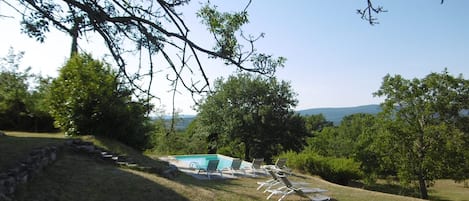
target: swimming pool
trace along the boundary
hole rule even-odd
[[[175,159],[184,163],[189,167],[194,168],[197,166],[199,167],[206,168],[209,160],[219,160],[218,169],[221,169],[230,168],[232,163],[233,158],[219,154],[198,154],[194,155],[177,155],[173,156]],[[247,167],[250,165],[245,161],[243,161],[241,165],[242,169],[243,167]]]

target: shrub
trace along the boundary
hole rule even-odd
[[[292,151],[283,153],[278,157],[283,157],[288,158],[287,165],[292,168],[300,171],[319,176],[328,181],[343,185],[347,185],[349,181],[363,178],[363,174],[360,168],[360,163],[357,162],[351,159],[344,158],[324,157],[314,152],[308,151],[304,151],[299,153],[291,152]]]
[[[47,101],[50,107],[50,113],[55,119],[55,124],[69,135],[91,135],[103,136],[115,139],[135,148],[141,149],[145,149],[148,138],[148,134],[151,129],[151,125],[146,115],[148,111],[151,107],[143,100],[133,100],[131,89],[121,83],[117,72],[113,71],[110,66],[102,62],[95,60],[89,54],[78,54],[73,56],[61,70],[59,75],[51,84],[49,93],[47,97]]]

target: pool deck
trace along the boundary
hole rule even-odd
[[[209,173],[210,175],[210,180],[231,179],[235,179],[249,177],[253,178],[260,177],[266,177],[268,173],[259,171],[253,172],[253,170],[249,169],[246,170],[244,175],[242,171],[236,171],[233,176],[232,171],[227,169],[222,171],[222,177],[220,173]],[[189,167],[186,163],[180,161],[171,156],[164,156],[166,157],[161,157],[158,159],[165,161],[166,161],[175,166],[182,172],[195,178],[201,180],[209,180],[209,179],[206,172],[202,172],[198,174],[196,169],[194,168]]]

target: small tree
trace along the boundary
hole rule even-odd
[[[50,106],[50,111],[56,121],[56,125],[65,131],[66,135],[99,135],[114,138],[134,147],[143,148],[147,140],[146,138],[149,128],[146,115],[148,107],[141,101],[133,101],[131,97],[131,91],[127,89],[124,85],[120,83],[116,73],[107,65],[99,61],[95,60],[89,54],[78,54],[73,56],[61,70],[59,76],[52,82],[48,99]]]
[[[406,80],[399,75],[393,76],[388,75],[384,77],[382,85],[375,95],[385,97],[382,115],[389,121],[388,128],[390,129],[389,142],[393,142],[393,152],[396,156],[399,178],[405,181],[418,180],[421,198],[428,199],[427,186],[435,179],[443,177],[450,177],[458,180],[467,178],[468,161],[465,157],[467,150],[467,142],[461,126],[467,123],[467,115],[462,114],[469,108],[469,81],[460,76],[452,77],[446,70],[441,73],[432,73],[422,79]]]

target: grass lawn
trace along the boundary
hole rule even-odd
[[[195,179],[189,176],[182,174],[172,181],[154,174],[121,168],[104,161],[90,157],[84,154],[65,149],[58,157],[57,161],[52,165],[46,168],[43,173],[26,184],[19,186],[16,195],[16,200],[20,201],[35,200],[77,201],[86,200],[110,200],[117,201],[121,200],[136,201],[169,200],[195,201],[216,200],[236,201],[247,200],[265,200],[267,195],[256,190],[256,181],[262,181],[268,179],[267,177],[203,181]],[[329,190],[326,194],[337,200],[352,201],[367,200],[392,201],[401,201],[420,200],[415,198],[393,195],[333,184],[311,176],[304,175],[291,177],[293,181],[306,181],[317,187]],[[4,147],[8,146],[10,154],[18,157],[28,153],[27,149],[47,144],[60,142],[64,140],[63,135],[55,134],[45,134],[15,133],[7,132],[8,136],[0,137],[0,145],[2,152]],[[435,186],[430,189],[430,195],[438,200],[464,200],[469,198],[469,189],[456,187],[449,181],[444,180],[437,182]],[[146,163],[153,165],[162,163],[137,152],[119,143],[89,137],[85,138],[113,150],[130,155]],[[6,160],[2,157],[8,155],[1,152],[0,167],[5,167],[5,163],[13,161],[13,156],[8,156]],[[288,196],[286,200],[307,200],[297,196]],[[274,196],[272,200],[279,199]]]
[[[469,201],[469,188],[465,187],[464,188],[464,183],[456,183],[452,180],[437,180],[434,186],[433,186],[429,188],[430,199],[434,200],[449,201]]]

